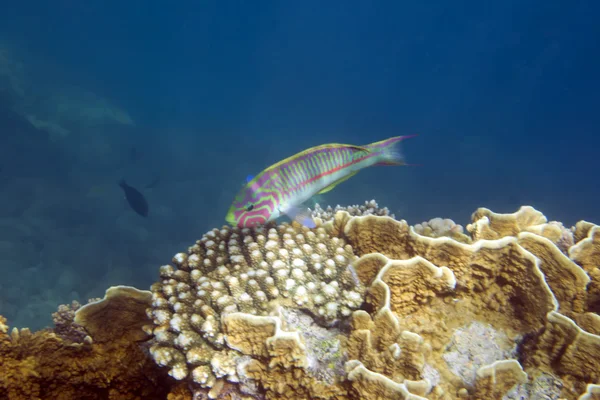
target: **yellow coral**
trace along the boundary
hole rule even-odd
[[[587,332],[580,327],[571,319],[557,312],[553,312],[548,315],[548,320],[545,330],[538,336],[526,343],[526,351],[524,355],[525,365],[538,368],[544,371],[555,373],[570,384],[565,388],[572,394],[580,393],[584,390],[587,383],[600,382],[600,336]]]
[[[472,224],[468,225],[467,229],[471,234],[474,240],[478,240],[482,239],[491,240],[497,239],[508,236],[515,236],[519,233],[533,227],[539,226],[547,223],[546,217],[540,212],[529,206],[523,206],[517,212],[510,214],[501,214],[495,213],[486,208],[480,208],[472,214]]]
[[[99,301],[90,303],[77,311],[78,322],[88,329],[89,336],[80,343],[64,338],[49,330],[32,333],[27,329],[13,329],[9,336],[5,318],[0,317],[0,398],[12,400],[23,399],[95,399],[100,397],[110,399],[164,399],[170,387],[165,373],[157,367],[147,355],[146,345],[136,341],[146,336],[140,326],[150,323],[145,314],[145,308],[149,306],[150,293],[127,287],[108,288],[106,297]]]
[[[559,303],[560,311],[564,313],[581,313],[586,311],[587,294],[586,287],[591,280],[585,271],[560,251],[556,245],[550,240],[542,236],[526,232],[518,233],[518,241],[519,245],[537,257],[539,261],[539,266],[544,275],[545,279]]]
[[[12,400],[59,399],[99,399],[98,393],[106,393],[103,398],[114,399],[163,399],[168,392],[169,386],[162,371],[148,358],[143,348],[137,343],[124,341],[117,337],[111,341],[100,344],[80,344],[68,342],[47,330],[31,333],[26,329],[19,330],[15,328],[10,335],[0,334],[0,398]]]
[[[515,360],[504,360],[497,361],[490,365],[480,368],[477,372],[477,379],[474,399],[478,399],[485,400],[489,399],[502,398],[515,384],[527,382],[528,376],[523,370],[520,364]]]
[[[577,243],[568,250],[569,257],[583,268],[589,276],[591,281],[588,288],[587,310],[600,313],[600,226],[596,226],[586,221],[580,221],[575,227],[575,234]]]
[[[78,309],[75,314],[74,322],[84,327],[94,340],[101,342],[112,340],[116,337],[131,341],[145,340],[146,336],[141,327],[150,323],[145,310],[151,303],[151,293],[127,286],[116,286],[108,289],[103,299],[89,303]]]
[[[357,361],[347,363],[348,371],[348,378],[352,385],[354,398],[379,400],[392,399],[419,400],[425,400],[425,398],[414,394],[409,391],[406,384],[396,382],[388,378],[384,375],[373,372],[364,367],[361,363]]]
[[[469,229],[474,235],[474,244],[460,243],[450,238],[433,238],[420,235],[404,221],[374,216],[353,217],[339,211],[334,219],[323,225],[328,231],[345,239],[361,257],[355,264],[357,275],[368,287],[366,300],[372,310],[371,315],[360,310],[354,313],[348,349],[351,357],[369,371],[380,374],[410,390],[409,383],[425,380],[434,383],[426,393],[412,391],[411,393],[434,399],[461,397],[480,398],[500,398],[516,383],[525,384],[526,374],[515,359],[518,343],[527,337],[521,356],[535,377],[542,370],[559,376],[567,384],[561,393],[568,398],[585,390],[583,383],[597,381],[598,377],[585,371],[600,370],[593,360],[600,359],[597,331],[600,321],[596,314],[590,313],[588,274],[565,254],[570,254],[582,264],[589,265],[596,255],[594,227],[585,225],[586,239],[580,237],[580,243],[570,250],[568,245],[576,236],[558,223],[549,223],[542,214],[530,207],[524,207],[515,214],[495,214],[485,209],[478,210]],[[497,349],[496,357],[481,365],[475,381],[470,381],[457,366],[461,359],[460,350],[449,353],[449,343],[456,346],[466,339],[471,347],[482,345],[488,357]],[[570,319],[558,313],[559,309],[590,329],[585,331]],[[402,335],[415,338],[414,344],[402,343]],[[480,328],[466,328],[473,321],[485,322]],[[557,347],[568,350],[556,359]],[[496,379],[502,384],[489,385]]]

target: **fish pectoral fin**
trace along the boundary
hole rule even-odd
[[[317,193],[318,194],[323,194],[328,192],[335,188],[335,186],[339,183],[337,182],[328,186]]]
[[[292,206],[287,208],[282,212],[292,219],[305,226],[312,229],[316,227],[316,224],[313,219],[310,211],[307,207],[297,206]]]
[[[351,173],[347,176],[340,179],[334,182],[317,193],[318,194],[323,194],[328,192],[335,188],[336,186],[345,181],[349,179],[359,172],[360,171],[356,171]]]

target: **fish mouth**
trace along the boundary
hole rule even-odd
[[[230,224],[233,226],[236,226],[237,224],[237,223],[236,219],[232,210],[229,210],[225,217],[225,220]]]

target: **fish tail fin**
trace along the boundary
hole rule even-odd
[[[121,178],[118,183],[118,184],[120,187],[124,187],[127,186],[126,181],[122,178]]]
[[[371,151],[380,153],[379,160],[375,165],[407,165],[401,149],[400,144],[403,140],[417,136],[418,135],[410,135],[406,136],[398,136],[387,139],[364,146]]]

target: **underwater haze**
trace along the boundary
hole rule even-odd
[[[158,278],[158,269],[208,230],[225,224],[225,215],[246,177],[304,149],[331,142],[361,145],[399,135],[419,135],[403,143],[403,152],[410,166],[369,168],[315,200],[322,205],[351,205],[373,199],[413,225],[440,216],[467,225],[472,212],[483,206],[498,212],[512,212],[528,204],[568,226],[582,219],[600,223],[598,169],[600,112],[600,3],[591,1],[400,2],[396,1],[218,1],[55,1],[36,4],[11,2],[0,14],[0,313],[14,326],[40,328],[49,324],[57,305],[101,296],[110,285],[123,284],[146,288]],[[148,203],[145,217],[139,198],[118,184],[122,180]]]

